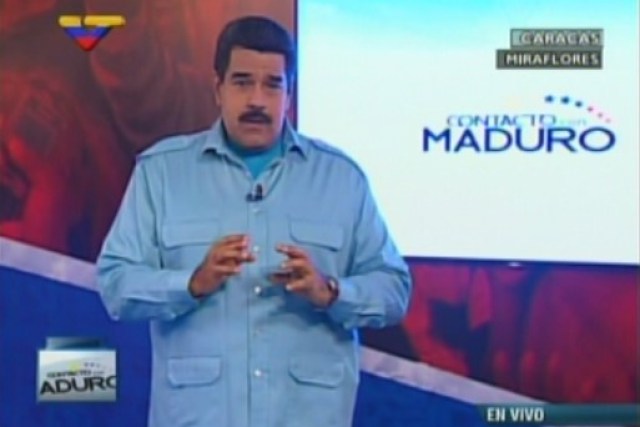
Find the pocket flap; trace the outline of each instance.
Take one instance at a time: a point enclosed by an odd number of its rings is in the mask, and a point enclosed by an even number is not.
[[[166,247],[170,247],[193,244],[212,244],[219,235],[219,222],[215,221],[200,221],[196,222],[172,223],[167,224],[162,227],[162,241]]]
[[[214,383],[221,376],[222,360],[218,357],[183,357],[181,358],[173,358],[169,359],[167,367],[167,373],[170,384],[177,387],[182,386],[204,385]]]
[[[290,227],[291,234],[294,240],[303,243],[308,243],[327,247],[333,249],[338,249],[343,245],[344,234],[341,226],[333,224],[327,224],[297,220],[291,220]]]
[[[344,377],[344,363],[340,362],[321,361],[315,360],[314,361],[298,359],[291,359],[289,366],[289,372],[294,379],[301,383],[309,384],[333,388],[338,386],[342,381]]]

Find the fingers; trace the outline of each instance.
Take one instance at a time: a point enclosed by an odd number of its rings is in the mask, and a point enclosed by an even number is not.
[[[282,271],[272,276],[272,281],[279,284],[285,284],[286,289],[292,291],[305,289],[304,284],[307,279],[312,277],[315,271],[314,267],[306,252],[302,249],[292,245],[280,244],[276,246],[276,250],[281,253],[286,255],[289,259],[282,263],[281,267]]]
[[[312,288],[315,270],[309,259],[305,256],[304,258],[293,258],[286,261],[281,265],[281,270],[271,276],[271,281],[277,284],[285,285],[285,290],[298,293],[305,293]]]
[[[303,258],[294,258],[287,261],[283,262],[281,267],[285,271],[290,271],[294,273],[294,274],[303,275],[313,272],[313,267],[311,264],[309,259],[305,257]]]
[[[249,240],[247,235],[241,234],[235,234],[224,237],[211,248],[208,258],[211,263],[216,264],[228,262],[230,261],[234,263],[252,262],[255,261],[255,255],[248,251]]]
[[[212,266],[213,271],[218,275],[223,276],[230,276],[238,274],[242,271],[240,265],[234,264],[216,264]]]
[[[248,262],[253,262],[256,256],[245,249],[229,248],[223,248],[213,252],[212,258],[214,262],[219,263],[217,262],[233,261],[237,263]]]
[[[255,261],[257,256],[249,251],[249,237],[243,233],[226,236],[217,242],[211,250],[207,261],[217,274],[231,275],[239,273],[240,269],[240,264]],[[312,276],[315,271],[310,259],[304,250],[296,246],[284,244],[276,245],[276,251],[287,256],[288,260],[284,262],[281,267],[283,270],[272,276],[271,280],[276,283],[287,284],[293,289],[298,289],[301,285],[296,283],[297,279],[304,280],[308,276]]]
[[[213,250],[240,249],[244,249],[248,248],[249,244],[249,240],[248,236],[244,235],[231,235],[223,238],[217,242],[212,246]]]
[[[248,244],[248,236],[244,234],[232,234],[234,235],[230,235],[226,236],[220,240],[217,244],[218,245],[224,245],[247,242],[246,243]]]
[[[270,276],[271,283],[272,282],[279,285],[284,285],[285,289],[291,292],[303,293],[311,289],[311,280],[312,276],[295,276],[292,274],[280,273],[276,273]]]
[[[308,258],[306,252],[302,249],[292,245],[280,244],[276,246],[276,250],[281,253],[286,255],[290,258]]]
[[[279,272],[271,275],[269,278],[270,281],[276,284],[286,284],[293,280],[294,275],[290,272]]]
[[[306,293],[312,289],[312,282],[306,278],[299,278],[301,279],[292,280],[285,284],[285,289],[290,292],[297,293]]]

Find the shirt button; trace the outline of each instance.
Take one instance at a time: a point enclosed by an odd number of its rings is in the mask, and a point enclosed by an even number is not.
[[[254,286],[254,291],[256,295],[260,295],[262,291],[262,288],[260,286],[256,286],[255,288]]]
[[[252,210],[252,211],[254,214],[258,214],[261,213],[262,210],[260,208],[256,207],[255,206]]]
[[[260,369],[258,369],[254,370],[254,373],[253,373],[255,377],[262,377],[263,373]]]
[[[260,249],[261,248],[257,245],[252,248],[253,250],[253,252],[258,253]]]

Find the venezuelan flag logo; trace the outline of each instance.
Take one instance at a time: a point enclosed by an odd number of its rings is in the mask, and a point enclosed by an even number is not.
[[[82,49],[86,51],[90,51],[95,48],[100,41],[114,28],[125,26],[125,20],[123,16],[119,15],[61,15],[58,20],[59,24],[64,30],[77,44]]]

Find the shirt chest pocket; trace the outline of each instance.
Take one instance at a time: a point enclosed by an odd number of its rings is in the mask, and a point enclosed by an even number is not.
[[[212,220],[198,220],[200,221],[178,222],[168,222],[162,226],[161,237],[161,258],[164,268],[173,269],[190,269],[194,268],[201,263],[211,246],[220,236],[220,225],[218,221]]]
[[[293,244],[302,248],[310,255],[315,265],[322,273],[332,275],[339,275],[343,263],[345,240],[345,230],[341,225],[333,223],[326,223],[304,220],[292,219],[289,223],[289,233]]]

